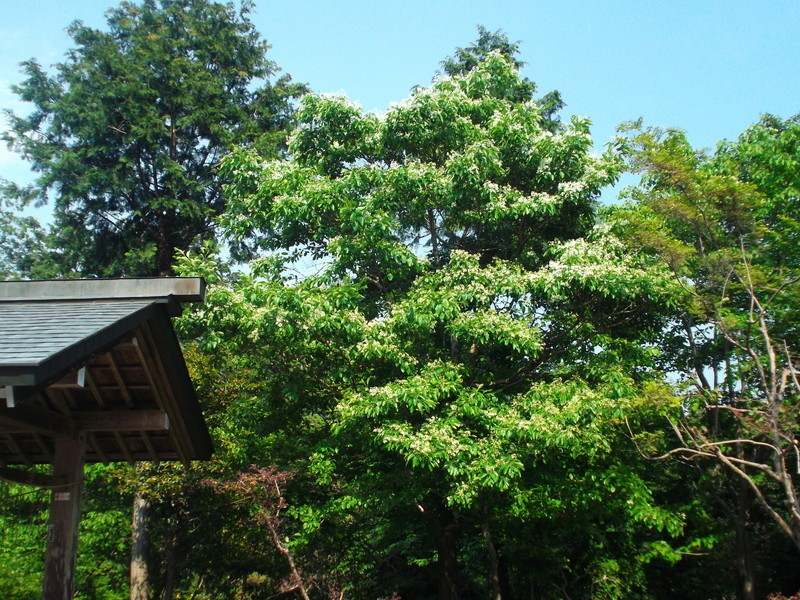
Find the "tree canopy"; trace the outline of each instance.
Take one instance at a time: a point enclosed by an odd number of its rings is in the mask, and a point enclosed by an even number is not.
[[[309,95],[301,102],[287,160],[266,161],[254,150],[237,150],[222,162],[229,203],[222,225],[235,240],[251,240],[264,254],[249,276],[211,291],[209,302],[195,317],[202,344],[228,348],[267,385],[260,402],[286,440],[302,441],[302,452],[274,446],[270,455],[285,468],[299,469],[312,485],[326,489],[323,504],[305,504],[312,527],[303,538],[315,545],[349,530],[357,540],[373,529],[374,567],[364,563],[362,546],[339,553],[335,569],[356,569],[361,586],[347,588],[354,596],[430,594],[455,599],[463,591],[516,595],[533,585],[544,598],[604,587],[603,597],[618,597],[642,587],[641,569],[658,544],[681,531],[681,518],[657,506],[648,489],[645,470],[629,460],[635,453],[624,420],[651,419],[658,411],[639,402],[651,357],[647,345],[669,300],[669,274],[640,265],[620,240],[595,227],[598,190],[616,179],[622,164],[611,155],[592,156],[588,120],[576,118],[555,127],[510,58],[492,51],[476,67],[421,88],[382,116],[366,114],[343,98]],[[392,564],[413,584],[380,578]],[[198,256],[187,263],[197,272],[214,273]],[[616,579],[621,561],[639,574]],[[305,276],[291,276],[291,268],[303,267]],[[571,536],[592,541],[573,546]]]
[[[685,290],[684,300],[670,327],[665,330],[663,344],[667,368],[685,381],[683,409],[672,416],[679,439],[670,454],[714,460],[743,485],[738,496],[747,514],[751,496],[778,529],[800,550],[800,491],[796,466],[798,432],[796,414],[800,390],[797,374],[797,284],[800,279],[796,240],[798,228],[798,164],[794,148],[800,129],[796,118],[785,121],[768,114],[734,141],[721,144],[712,156],[691,148],[683,132],[645,129],[630,135],[632,165],[643,173],[642,184],[629,192],[633,202],[619,211],[629,235],[639,248],[666,263]]]
[[[205,240],[214,239],[215,219],[225,207],[216,166],[233,144],[247,143],[272,156],[280,151],[282,139],[291,123],[292,101],[306,89],[284,76],[273,83],[266,82],[278,69],[265,55],[268,48],[247,17],[252,5],[246,2],[239,8],[206,0],[147,0],[140,4],[125,2],[107,14],[108,31],[100,31],[75,22],[67,29],[75,44],[66,61],[57,65],[51,75],[33,59],[23,63],[26,80],[12,89],[34,109],[27,117],[8,113],[11,127],[3,137],[39,174],[31,192],[18,195],[20,200],[53,201],[54,218],[44,254],[52,275],[169,275],[176,250],[198,247]]]
[[[28,117],[13,116],[6,139],[36,167],[40,178],[29,190],[5,184],[0,219],[4,276],[203,275],[209,284],[206,302],[177,320],[187,359],[217,449],[214,461],[187,470],[171,464],[88,469],[78,589],[80,599],[117,599],[128,589],[129,507],[133,496],[149,503],[151,559],[140,597],[187,598],[513,599],[732,598],[747,600],[795,592],[800,513],[797,497],[797,346],[798,120],[768,116],[712,153],[692,148],[683,132],[630,126],[615,146],[594,152],[588,118],[562,118],[558,91],[539,97],[535,83],[520,74],[519,44],[479,26],[477,40],[444,60],[437,78],[382,114],[366,113],[345,98],[308,93],[285,77],[269,84],[277,69],[248,18],[252,4],[223,5],[203,0],[124,2],[108,14],[108,32],[71,25],[75,48],[52,75],[30,60],[17,93],[35,107]],[[3,487],[0,590],[12,600],[35,597],[44,496]],[[599,193],[628,169],[643,176],[619,205],[599,207]],[[13,213],[18,205],[53,200],[56,218],[50,230]]]

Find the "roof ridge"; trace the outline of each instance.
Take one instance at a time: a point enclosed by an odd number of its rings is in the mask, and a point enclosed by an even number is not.
[[[0,281],[0,302],[77,301],[93,301],[114,300],[118,301],[152,299],[166,301],[171,300],[181,302],[203,302],[205,295],[205,282],[202,277],[163,277],[159,278],[38,280],[32,281]]]

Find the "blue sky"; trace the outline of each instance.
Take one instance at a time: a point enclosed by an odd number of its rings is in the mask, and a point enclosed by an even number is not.
[[[570,0],[511,0],[491,2],[468,0],[257,0],[252,21],[272,46],[270,57],[296,80],[307,82],[315,91],[344,93],[368,110],[385,110],[391,102],[403,100],[415,84],[428,84],[443,58],[477,38],[477,25],[505,31],[511,39],[521,41],[521,58],[528,63],[523,73],[538,83],[542,93],[558,88],[567,104],[566,114],[588,115],[594,123],[592,130],[597,146],[610,140],[618,123],[642,116],[647,124],[683,128],[695,146],[713,147],[718,140],[734,138],[765,111],[787,118],[800,111],[800,6],[799,0],[651,0],[606,0],[602,2]],[[0,0],[0,107],[26,112],[7,88],[21,79],[18,63],[34,56],[45,66],[62,61],[71,41],[63,30],[74,18],[94,27],[105,27],[104,11],[116,4],[111,0]],[[22,182],[30,178],[26,166],[4,148],[0,149],[0,177]]]

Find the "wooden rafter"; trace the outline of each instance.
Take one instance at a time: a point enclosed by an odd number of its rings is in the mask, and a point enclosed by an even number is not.
[[[150,436],[147,431],[140,431],[139,433],[146,447],[151,459],[155,464],[159,464],[160,462],[158,455],[153,444]]]
[[[54,455],[48,443],[43,436],[37,433],[33,433],[32,436],[34,440],[39,448],[43,456],[45,456],[48,461],[52,462]]]
[[[52,406],[63,415],[70,416],[71,412],[76,408],[74,400],[70,397],[68,392],[62,388],[54,388],[51,386],[42,391],[42,395],[47,401]]]
[[[106,356],[114,378],[117,384],[125,402],[129,407],[134,408],[134,402],[128,389],[114,356],[113,352],[109,352]]]
[[[145,337],[141,327],[137,327],[135,336],[132,341],[149,386],[152,391],[155,400],[161,410],[166,410],[163,397],[160,392],[160,388],[156,383],[155,377],[153,370],[150,366],[152,359],[150,352],[145,349],[142,344]]]
[[[87,370],[85,377],[86,382],[93,398],[101,408],[106,408],[106,403],[94,379],[89,370]]]
[[[129,465],[133,466],[135,463],[133,456],[124,439],[118,431],[113,432],[113,436],[122,453]]]
[[[166,375],[161,364],[154,360],[150,348],[153,344],[151,335],[148,326],[144,325],[137,328],[137,333],[135,338],[138,342],[136,345],[141,357],[144,369],[151,384],[158,403],[168,413],[170,408],[176,405],[175,400],[170,391],[169,386],[165,385]],[[186,443],[187,435],[185,430],[178,431],[178,427],[170,428],[170,436],[177,451],[179,458],[185,465],[189,464],[191,454]]]
[[[27,466],[31,466],[33,462],[29,456],[25,453],[17,443],[13,435],[7,434],[4,437],[8,445],[12,450],[19,458],[21,462]]]
[[[97,440],[95,435],[91,433],[87,433],[87,441],[93,450],[95,454],[99,457],[102,464],[107,465],[110,463],[108,457],[103,450],[101,446]]]

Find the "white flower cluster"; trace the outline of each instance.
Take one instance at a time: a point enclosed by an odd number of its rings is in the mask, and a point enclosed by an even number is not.
[[[563,182],[559,183],[558,187],[559,193],[563,194],[568,195],[576,194],[582,192],[586,187],[586,183],[583,181],[572,181],[568,182]]]

